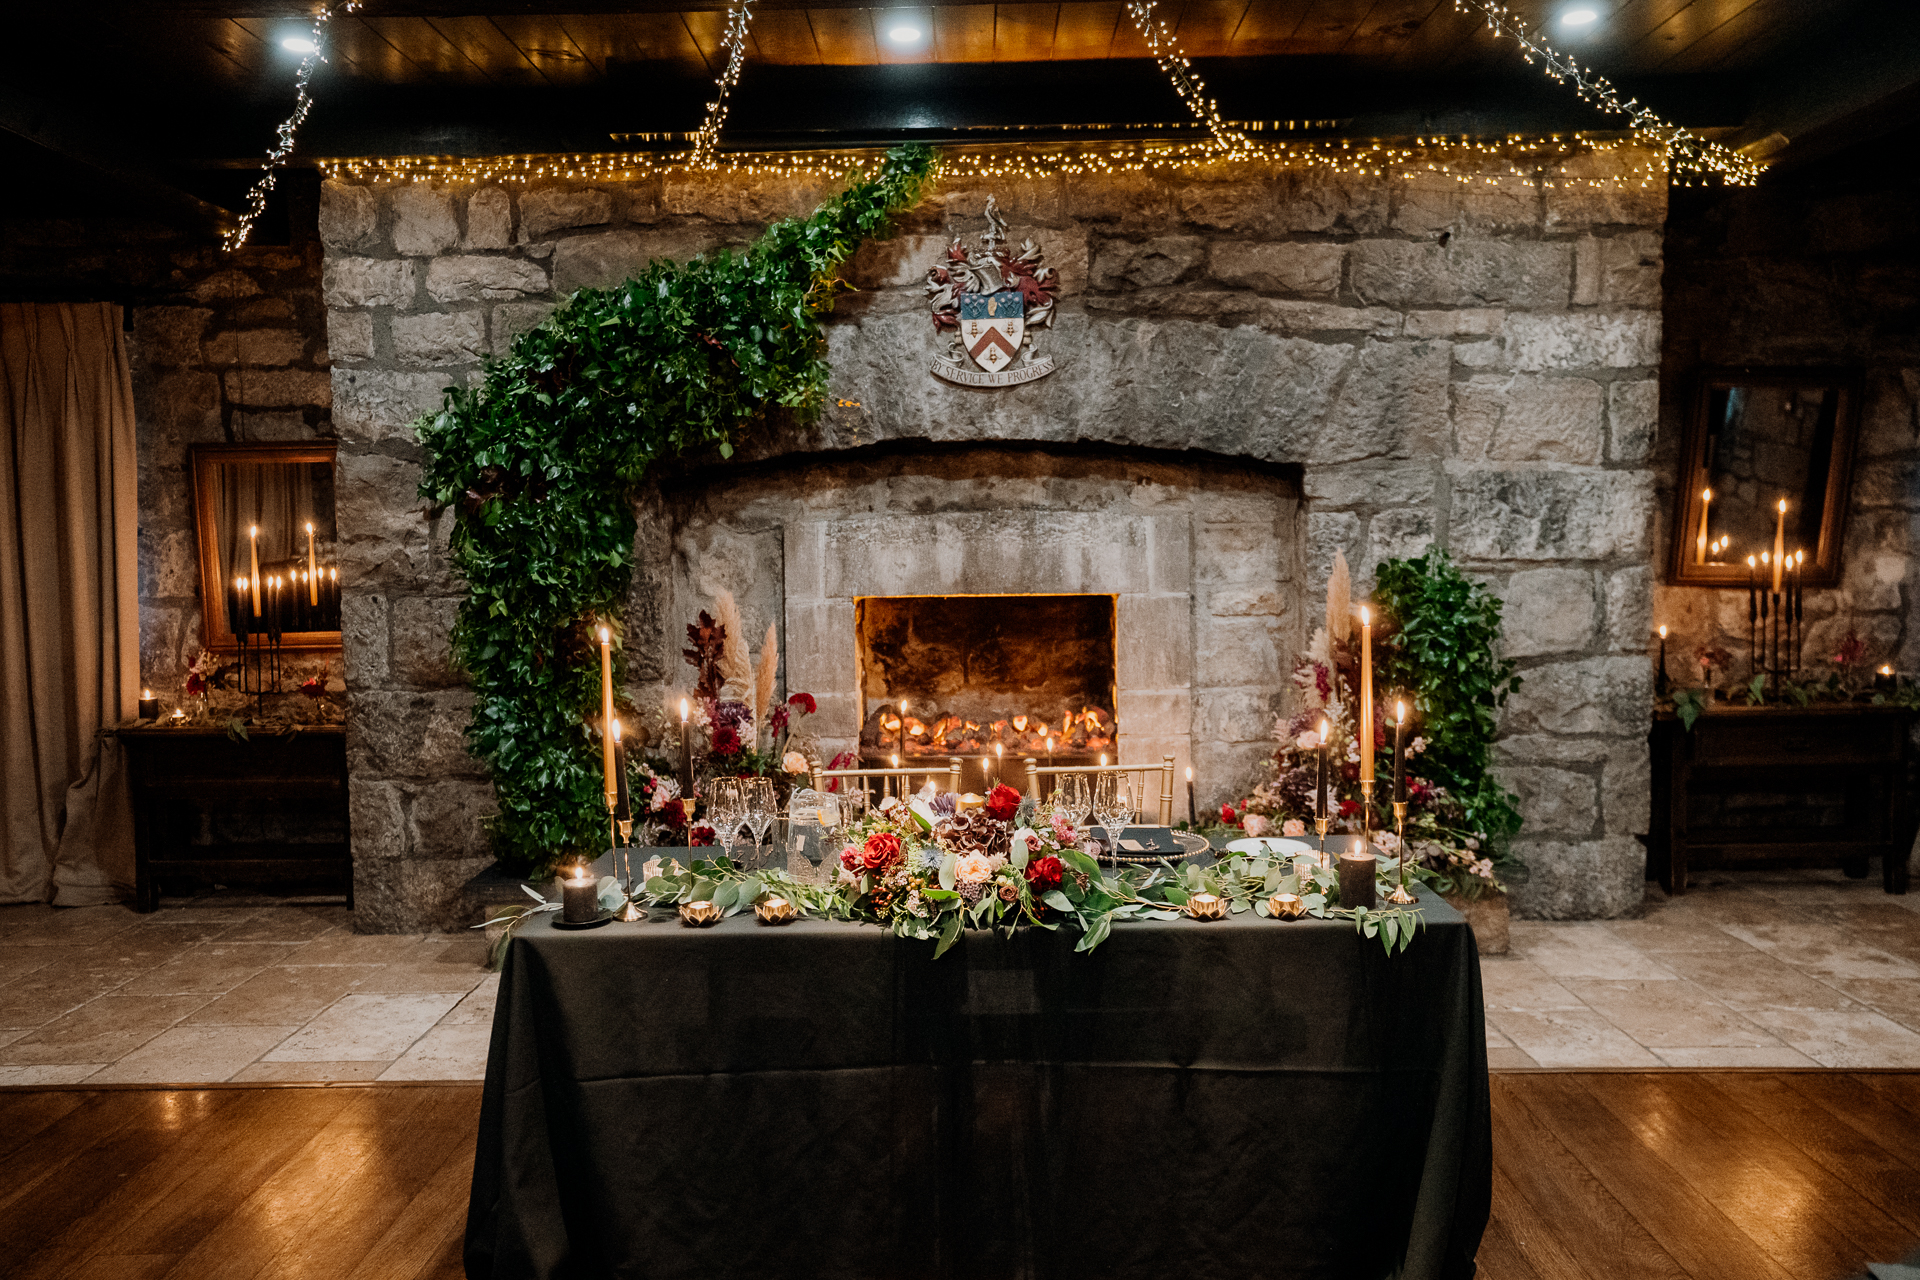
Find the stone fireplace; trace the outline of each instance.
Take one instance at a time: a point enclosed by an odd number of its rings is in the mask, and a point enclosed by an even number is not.
[[[1085,763],[1116,752],[1116,596],[1086,593],[863,597],[854,601],[861,704],[861,759],[875,765],[896,751],[909,759],[957,754],[970,758],[1055,754],[1064,762]]]
[[[812,424],[755,427],[734,459],[662,470],[638,496],[637,574],[627,610],[630,697],[657,708],[689,689],[683,627],[723,589],[736,595],[755,650],[770,623],[782,641],[781,689],[815,694],[820,713],[804,723],[818,754],[858,749],[877,699],[859,645],[862,602],[909,598],[1089,596],[1112,600],[1112,712],[1121,756],[1193,767],[1202,807],[1236,797],[1271,751],[1274,713],[1294,706],[1291,664],[1319,620],[1328,565],[1343,550],[1363,596],[1378,561],[1440,544],[1507,601],[1506,646],[1526,683],[1505,709],[1495,762],[1528,816],[1518,850],[1534,868],[1515,910],[1542,916],[1618,916],[1641,901],[1655,484],[1649,461],[1656,417],[1663,185],[1631,145],[1544,159],[1518,146],[1459,152],[1454,163],[1485,166],[1473,180],[1241,166],[949,184],[853,260],[829,329],[829,408]],[[479,187],[328,182],[321,207],[340,493],[357,919],[361,929],[406,931],[471,922],[461,884],[486,863],[491,790],[461,741],[471,699],[446,661],[448,627],[461,590],[445,564],[448,513],[421,510],[412,421],[575,289],[618,282],[646,260],[747,243],[772,219],[812,208],[838,185],[825,177],[717,175]],[[1047,378],[1001,390],[953,386],[927,372],[936,345],[921,282],[953,236],[976,237],[988,195],[1062,277]]]
[[[751,638],[774,622],[783,639],[783,689],[813,693],[820,711],[806,726],[822,759],[851,749],[876,762],[896,751],[899,699],[908,700],[908,758],[991,754],[994,720],[1010,757],[1044,753],[1045,736],[1013,727],[1015,715],[1049,724],[1061,762],[1115,753],[1130,762],[1173,756],[1203,779],[1238,777],[1264,755],[1287,655],[1300,645],[1299,618],[1291,605],[1301,578],[1299,483],[1286,469],[1219,465],[1131,449],[1004,448],[877,450],[713,469],[663,486],[642,528],[655,571],[635,595],[672,603],[629,634],[634,653],[651,647],[649,704],[678,702],[692,677],[680,654],[684,626],[722,590],[735,594]],[[971,750],[961,746],[969,717],[982,726]]]

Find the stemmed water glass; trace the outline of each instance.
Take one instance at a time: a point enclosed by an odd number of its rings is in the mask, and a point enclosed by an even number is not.
[[[1093,817],[1104,830],[1110,857],[1115,865],[1119,865],[1119,837],[1134,819],[1136,812],[1134,789],[1128,777],[1118,771],[1099,774],[1094,785],[1092,807]]]
[[[1078,773],[1059,775],[1056,791],[1056,809],[1070,820],[1076,829],[1085,830],[1092,805],[1092,792],[1087,775]]]
[[[711,781],[707,816],[729,860],[733,859],[733,847],[741,826],[746,821],[746,795],[740,778],[716,778]]]
[[[772,780],[762,777],[745,779],[745,822],[754,840],[751,868],[760,867],[760,846],[776,819],[776,798]]]

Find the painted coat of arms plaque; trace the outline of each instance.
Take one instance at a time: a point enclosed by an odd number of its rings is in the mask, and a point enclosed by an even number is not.
[[[988,225],[977,249],[969,249],[956,237],[941,264],[928,271],[926,286],[936,334],[947,340],[947,347],[929,368],[935,376],[962,386],[1007,387],[1034,381],[1054,371],[1053,360],[1035,351],[1035,332],[1051,328],[1059,280],[1054,268],[1042,265],[1043,252],[1029,239],[1017,255],[1004,248],[1008,225],[990,196],[984,212]]]

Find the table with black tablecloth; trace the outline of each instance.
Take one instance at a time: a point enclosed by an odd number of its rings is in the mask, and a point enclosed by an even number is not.
[[[1468,1277],[1490,1206],[1490,1134],[1480,973],[1471,931],[1451,908],[1423,893],[1428,928],[1394,958],[1343,921],[1178,921],[1119,925],[1093,954],[1075,954],[1076,932],[969,933],[945,957],[872,927],[814,921],[767,928],[747,913],[698,931],[657,907],[648,922],[562,933],[545,916],[523,925],[508,949],[493,1029],[466,1242],[467,1273],[476,1280],[541,1277],[1075,1278]]]

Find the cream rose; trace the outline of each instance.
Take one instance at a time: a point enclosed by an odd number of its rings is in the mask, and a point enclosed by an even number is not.
[[[1287,838],[1303,838],[1306,831],[1305,821],[1298,819],[1287,819],[1284,823],[1282,829],[1282,835]]]
[[[957,860],[955,872],[956,879],[961,882],[982,882],[992,875],[994,868],[992,861],[987,855],[975,853],[964,855]]]

